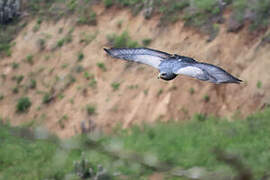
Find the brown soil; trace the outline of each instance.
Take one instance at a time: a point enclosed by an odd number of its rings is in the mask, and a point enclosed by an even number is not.
[[[270,87],[270,56],[269,45],[257,49],[262,37],[250,38],[249,32],[245,28],[238,33],[227,33],[224,25],[220,25],[220,34],[211,42],[207,42],[207,36],[189,28],[185,28],[181,21],[162,29],[158,27],[158,16],[146,21],[141,14],[134,18],[128,10],[106,10],[100,6],[93,8],[97,12],[98,20],[98,26],[76,26],[73,18],[62,20],[56,23],[52,22],[44,22],[36,34],[32,30],[37,20],[30,21],[13,42],[17,42],[12,50],[12,56],[5,58],[0,61],[1,74],[6,75],[6,80],[0,77],[0,93],[4,95],[4,99],[0,101],[0,114],[5,120],[9,119],[12,124],[19,124],[28,122],[41,123],[62,137],[69,137],[81,131],[81,126],[101,127],[108,131],[114,126],[119,124],[126,128],[133,124],[148,122],[174,120],[179,121],[188,119],[196,113],[210,114],[229,117],[237,115],[244,116],[261,108],[265,103],[269,103]],[[175,80],[168,82],[156,79],[158,72],[149,66],[138,64],[132,64],[107,57],[103,49],[107,44],[107,34],[118,33],[126,30],[130,33],[131,38],[140,42],[147,37],[153,39],[150,47],[164,51],[192,57],[198,60],[219,65],[244,81],[241,85],[233,84],[219,85],[219,86],[182,76],[178,76]],[[32,105],[28,113],[19,114],[14,111],[18,99],[23,96],[31,97]],[[70,44],[64,44],[62,48],[55,48],[56,43],[67,34],[69,30],[74,27],[73,40]],[[93,34],[97,33],[96,37],[90,44],[86,46],[79,42],[82,32]],[[84,71],[94,74],[97,82],[97,88],[89,87],[89,81],[84,76]],[[19,87],[19,91],[16,95],[11,91],[17,84],[11,78],[17,75],[25,75]],[[43,93],[52,91],[55,98],[48,104],[42,104]],[[86,111],[86,104],[96,105],[96,114],[89,116]],[[40,38],[46,39],[46,50],[40,51],[37,43]],[[37,81],[37,89],[30,89],[26,87],[32,77]],[[29,53],[33,55],[34,64],[32,66],[24,60]],[[96,66],[96,62],[103,62],[107,69],[106,73]],[[120,88],[114,92],[110,84],[114,82],[120,82]],[[83,61],[77,62],[77,56],[81,50],[84,55]],[[85,68],[83,72],[77,73],[75,69],[79,65]],[[68,83],[70,74],[77,80],[73,83]],[[18,69],[12,69],[12,63],[20,63]],[[262,88],[256,87],[260,80]],[[205,96],[209,96],[209,102],[205,101]],[[63,33],[57,32],[63,27]],[[190,92],[192,87],[195,93]]]

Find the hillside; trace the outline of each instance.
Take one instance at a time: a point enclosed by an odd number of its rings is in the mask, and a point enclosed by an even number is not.
[[[184,26],[184,22],[180,20],[170,26],[159,27],[159,14],[146,21],[142,13],[134,17],[130,10],[113,8],[107,9],[102,5],[98,4],[92,7],[96,15],[96,25],[76,25],[76,17],[63,18],[58,21],[43,21],[38,18],[31,18],[16,37],[13,42],[10,56],[1,59],[0,64],[1,73],[0,84],[0,116],[5,121],[9,121],[13,124],[28,124],[33,125],[44,124],[52,131],[63,137],[69,137],[81,131],[86,125],[86,129],[101,128],[109,132],[113,126],[120,124],[124,127],[128,127],[132,124],[147,122],[175,120],[180,121],[188,119],[195,114],[209,114],[230,117],[245,116],[262,108],[269,103],[270,75],[270,56],[269,45],[262,43],[262,39],[267,35],[266,31],[255,34],[244,28],[236,33],[227,32],[225,24],[219,26],[219,34],[215,39],[209,42],[209,37],[192,28]],[[173,81],[165,82],[156,78],[157,72],[149,66],[128,63],[107,57],[102,48],[111,46],[108,40],[113,34],[120,35],[124,32],[129,35],[131,39],[142,45],[147,39],[151,41],[148,47],[195,58],[200,61],[211,63],[219,65],[244,81],[241,85],[229,84],[218,86],[188,78],[179,76]],[[15,110],[19,98],[27,96],[31,100],[31,106],[27,112],[20,113]],[[229,17],[229,10],[225,15],[225,19]]]

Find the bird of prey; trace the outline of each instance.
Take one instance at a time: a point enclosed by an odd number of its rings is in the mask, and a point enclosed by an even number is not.
[[[105,51],[110,55],[115,58],[122,59],[129,61],[146,64],[158,69],[160,73],[159,72],[158,78],[169,81],[175,78],[178,74],[183,75],[189,76],[203,81],[206,81],[217,84],[226,83],[240,83],[241,81],[227,72],[221,68],[211,64],[200,62],[188,57],[182,56],[175,54],[171,54],[157,50],[146,48],[114,48],[108,49],[104,48]]]

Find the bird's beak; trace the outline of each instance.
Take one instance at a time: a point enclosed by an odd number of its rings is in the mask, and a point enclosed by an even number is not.
[[[157,77],[159,80],[161,76],[160,72]]]

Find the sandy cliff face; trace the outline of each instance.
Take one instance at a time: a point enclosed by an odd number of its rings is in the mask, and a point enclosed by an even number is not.
[[[64,19],[56,23],[50,22],[43,22],[38,32],[32,32],[37,20],[30,21],[14,41],[16,43],[12,51],[12,56],[0,60],[0,66],[2,77],[0,81],[1,85],[0,93],[4,94],[4,99],[0,101],[0,114],[4,119],[8,119],[15,124],[30,122],[45,124],[48,128],[63,137],[69,136],[81,131],[82,124],[93,127],[102,127],[106,130],[117,124],[127,127],[134,123],[153,122],[157,120],[166,121],[172,119],[180,121],[190,118],[195,113],[212,114],[230,117],[236,114],[249,114],[261,108],[265,103],[269,103],[270,87],[270,56],[269,45],[258,48],[261,37],[251,38],[248,30],[244,29],[237,34],[227,33],[224,26],[220,26],[220,34],[211,42],[207,42],[207,37],[192,29],[184,28],[182,21],[162,29],[158,27],[158,16],[146,21],[142,16],[133,17],[128,10],[117,11],[113,10],[105,11],[104,7],[95,7],[99,21],[97,26],[75,26],[74,19]],[[219,65],[244,81],[241,85],[229,84],[219,86],[182,76],[178,76],[175,80],[168,82],[156,79],[158,72],[149,66],[138,64],[132,64],[107,57],[102,47],[108,47],[106,35],[114,33],[120,33],[127,30],[133,40],[140,42],[146,38],[151,38],[152,42],[149,47],[169,52],[192,57],[198,60]],[[15,112],[16,101],[22,96],[27,96],[32,100],[32,105],[28,113],[20,114]],[[61,47],[57,47],[57,43],[66,36],[73,27],[72,42],[66,43]],[[47,104],[42,103],[45,92],[50,92],[53,96],[52,101]],[[88,116],[86,109],[87,103],[95,107],[96,113]],[[93,39],[88,45],[79,42],[85,37],[84,33]],[[23,75],[25,79],[18,85],[11,77]],[[38,84],[35,89],[29,88],[29,82],[34,78]],[[105,63],[107,71],[102,70],[96,65],[99,62]],[[44,50],[40,50],[40,38],[46,41]],[[113,90],[112,86],[113,82],[120,83],[119,89]],[[78,61],[78,55],[81,51],[84,55],[83,61]],[[27,60],[29,55],[33,55],[32,64]],[[13,63],[19,63],[19,68],[12,68]],[[16,86],[19,91],[16,95],[13,91]]]

